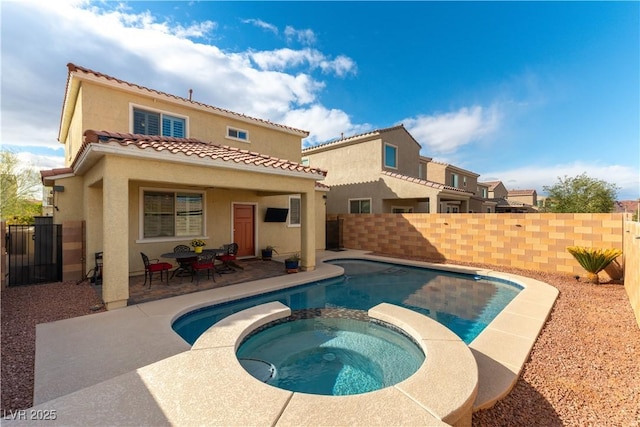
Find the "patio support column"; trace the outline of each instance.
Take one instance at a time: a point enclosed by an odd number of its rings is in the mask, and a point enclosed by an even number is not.
[[[102,230],[103,236],[103,285],[102,293],[104,302],[108,310],[117,308],[126,307],[129,296],[129,252],[128,241],[129,237],[128,224],[129,220],[128,195],[128,179],[115,168],[106,168],[103,184],[103,198],[102,202],[103,212]]]
[[[439,208],[439,204],[440,198],[438,195],[434,197],[429,197],[429,213],[440,213]]]
[[[315,238],[315,221],[316,217],[315,196],[315,192],[313,189],[311,192],[301,193],[301,266],[302,270],[309,271],[314,270],[316,265]]]

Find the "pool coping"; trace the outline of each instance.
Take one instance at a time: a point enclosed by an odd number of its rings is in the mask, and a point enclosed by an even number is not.
[[[317,270],[209,290],[83,317],[37,325],[34,408],[58,410],[60,424],[79,425],[91,418],[90,424],[116,425],[122,416],[129,416],[122,423],[148,424],[167,424],[169,417],[177,424],[187,424],[186,407],[178,409],[179,419],[166,412],[155,396],[168,386],[159,380],[167,375],[158,366],[158,362],[168,358],[176,368],[168,370],[174,375],[189,375],[180,365],[190,348],[171,328],[171,322],[186,312],[209,305],[340,275],[343,269],[321,261],[338,258],[362,258],[501,278],[519,284],[523,289],[469,346],[478,366],[478,392],[473,405],[473,411],[491,406],[510,391],[518,377],[558,295],[557,289],[537,280],[487,269],[384,258],[361,251],[348,250],[343,252],[319,252]],[[245,403],[241,396],[228,397],[225,407],[234,409],[225,423],[229,425],[246,424],[247,418],[240,406]],[[376,405],[369,411],[366,403],[360,402],[361,424],[375,424]],[[151,382],[140,381],[145,372],[153,373]],[[198,361],[203,366],[216,366],[210,359]],[[128,391],[122,397],[123,387],[136,389],[135,397]],[[249,393],[246,398],[253,401],[254,395]],[[269,423],[266,418],[257,424]],[[256,412],[249,405],[248,412]],[[219,390],[211,392],[218,396]],[[196,388],[198,380],[192,386]]]

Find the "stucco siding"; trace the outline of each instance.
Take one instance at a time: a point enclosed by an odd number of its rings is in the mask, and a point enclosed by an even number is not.
[[[298,162],[300,162],[301,137],[285,132],[215,114],[204,107],[186,106],[180,103],[172,103],[162,100],[91,83],[84,81],[82,87],[81,95],[82,109],[81,129],[74,128],[74,142],[79,134],[81,141],[83,131],[89,129],[128,133],[132,133],[131,108],[135,106],[187,118],[187,137],[262,153],[268,153],[272,156]],[[226,137],[227,133],[227,126],[247,131],[249,135],[249,142],[244,142]],[[74,121],[79,113],[75,112]]]

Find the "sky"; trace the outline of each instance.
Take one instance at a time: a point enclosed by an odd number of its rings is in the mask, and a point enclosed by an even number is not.
[[[618,200],[636,200],[640,195],[640,2],[457,2],[335,2],[101,1],[63,0],[1,0],[1,145],[18,153],[22,163],[42,170],[64,166],[64,148],[57,139],[67,74],[66,64],[70,62],[126,81],[187,98],[193,89],[193,100],[309,131],[303,147],[402,123],[422,146],[421,155],[477,173],[480,181],[501,181],[509,190],[535,189],[539,195],[562,179],[583,174],[618,186]]]

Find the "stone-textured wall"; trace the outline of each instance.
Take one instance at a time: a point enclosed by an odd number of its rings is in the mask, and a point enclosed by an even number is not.
[[[640,222],[636,222],[626,221],[624,225],[625,232],[624,237],[624,249],[625,266],[624,285],[630,300],[631,305],[634,311],[639,328],[640,326]]]
[[[525,269],[584,276],[584,270],[566,250],[568,246],[581,246],[599,248],[623,248],[623,238],[624,214],[506,214],[401,214],[339,215],[343,221],[343,243],[346,248],[366,250],[399,256],[427,258],[436,261],[458,261],[509,266]],[[616,279],[623,275],[620,256],[607,271],[602,273],[603,279],[608,275]],[[328,215],[329,220],[336,217]]]
[[[84,277],[85,272],[84,251],[84,221],[65,221],[62,225],[63,276],[63,281],[79,280]],[[90,262],[93,269],[93,258]]]

